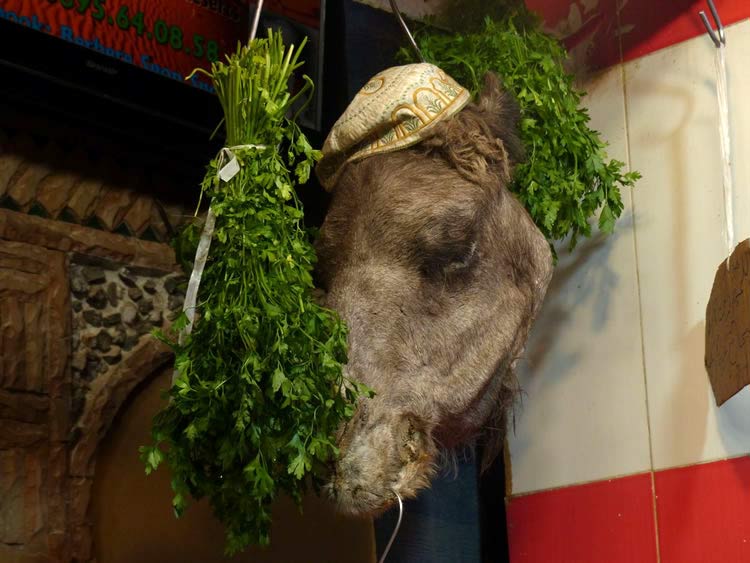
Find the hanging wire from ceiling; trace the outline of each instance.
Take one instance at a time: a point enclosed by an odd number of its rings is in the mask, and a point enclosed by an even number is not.
[[[401,13],[395,0],[389,0],[391,8],[396,18],[399,22],[401,27],[408,39],[418,58],[422,62],[426,62],[416,42],[403,17]]]

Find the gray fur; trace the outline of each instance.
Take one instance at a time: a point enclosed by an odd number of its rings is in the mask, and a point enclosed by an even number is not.
[[[371,386],[378,396],[361,402],[354,417],[339,433],[340,457],[327,490],[344,513],[373,515],[392,505],[395,489],[406,499],[430,484],[439,450],[469,443],[485,428],[504,429],[506,416],[518,389],[512,366],[522,353],[529,330],[543,300],[553,270],[549,245],[524,208],[506,188],[521,151],[516,132],[518,115],[512,100],[502,93],[495,77],[489,74],[479,102],[468,106],[452,119],[436,127],[431,137],[412,148],[371,157],[347,166],[334,189],[334,196],[317,244],[320,283],[327,292],[324,302],[343,317],[350,329],[347,376]]]

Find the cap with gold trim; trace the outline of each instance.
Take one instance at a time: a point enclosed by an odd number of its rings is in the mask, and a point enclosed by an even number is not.
[[[323,156],[315,170],[321,183],[327,190],[332,189],[346,164],[377,154],[399,150],[415,144],[428,136],[434,125],[455,115],[470,101],[470,93],[435,65],[426,62],[389,68],[379,73],[367,82],[334,125],[323,146]]]

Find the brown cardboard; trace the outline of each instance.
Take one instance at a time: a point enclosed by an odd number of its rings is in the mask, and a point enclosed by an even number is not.
[[[728,261],[721,262],[717,270],[706,313],[706,341],[705,364],[713,390],[717,405],[721,405],[750,383],[750,238],[737,245]]]

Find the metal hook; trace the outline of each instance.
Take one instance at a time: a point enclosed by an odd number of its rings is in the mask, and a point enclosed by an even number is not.
[[[396,3],[396,0],[389,0],[391,8],[394,14],[398,20],[402,28],[418,57],[421,62],[425,62],[424,58],[403,17]]]
[[[706,15],[705,11],[700,11],[699,14],[707,31],[715,45],[719,49],[722,45],[726,45],[726,39],[724,27],[721,21],[713,0],[707,0],[708,5],[714,20],[717,26],[718,34],[714,31]]]

